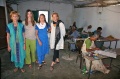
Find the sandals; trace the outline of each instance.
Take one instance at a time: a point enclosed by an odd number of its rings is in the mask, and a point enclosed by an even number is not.
[[[41,63],[45,65],[47,63],[44,61]]]
[[[35,62],[38,63],[37,59]]]
[[[54,70],[54,66],[51,66],[50,69],[52,72]]]
[[[17,72],[18,70],[18,68],[16,68],[15,67],[14,72]],[[23,69],[21,69],[21,72],[24,73],[26,71]]]
[[[58,64],[61,62],[56,62]]]
[[[42,65],[39,65],[38,68],[38,70],[42,68]]]
[[[59,59],[57,59],[56,62],[57,64],[60,63]]]

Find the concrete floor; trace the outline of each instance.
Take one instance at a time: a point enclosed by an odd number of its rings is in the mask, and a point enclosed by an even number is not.
[[[68,55],[68,51],[69,53],[70,51],[69,52],[67,48],[67,44],[65,47],[65,50],[61,50],[60,53],[60,63],[56,65],[55,66],[54,72],[53,70],[51,73],[50,68],[50,66],[52,58],[53,53],[52,49],[49,54],[49,55],[46,56],[46,60],[47,64],[42,67],[42,69],[38,70],[37,68],[38,64],[34,63],[32,64],[33,66],[33,68],[31,69],[27,67],[29,66],[25,65],[24,68],[26,71],[25,73],[21,73],[19,69],[19,71],[15,73],[14,71],[13,73],[14,65],[14,64],[10,62],[10,55],[7,51],[6,49],[0,50],[0,55],[2,64],[1,65],[1,79],[87,79],[87,74],[83,75],[81,72],[80,68],[79,67],[79,60],[77,63],[75,62],[76,58],[77,52],[71,52],[71,56],[69,59]],[[112,71],[108,74],[104,74],[100,72],[97,72],[91,75],[90,79],[120,79],[120,74],[116,68],[112,67],[111,70]],[[105,63],[109,63],[110,60],[109,59],[105,59],[104,61]],[[114,60],[113,62],[114,64],[118,64],[118,61],[120,64],[120,61]],[[120,59],[120,57],[116,58],[119,59]]]

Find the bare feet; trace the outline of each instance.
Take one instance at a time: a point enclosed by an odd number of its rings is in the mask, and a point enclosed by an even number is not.
[[[45,65],[47,63],[44,61],[41,62]]]
[[[30,70],[32,67],[31,63],[29,66]]]
[[[26,71],[23,69],[21,69],[21,72],[24,73]]]
[[[39,65],[38,68],[38,70],[42,68],[42,65]]]
[[[15,67],[14,72],[17,72],[18,70],[18,68],[16,68]]]
[[[54,69],[54,64],[57,64],[54,62],[52,62],[50,69],[52,72]]]
[[[58,57],[56,60],[56,63],[59,63],[60,62]]]
[[[110,71],[111,70],[106,70],[105,74],[108,74]]]
[[[54,66],[51,66],[50,69],[52,72],[54,70]]]

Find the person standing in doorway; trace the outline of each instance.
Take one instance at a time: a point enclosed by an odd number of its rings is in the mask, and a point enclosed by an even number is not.
[[[51,24],[51,31],[50,44],[50,48],[53,49],[54,49],[53,59],[51,65],[50,70],[53,70],[54,68],[54,64],[61,62],[59,60],[59,51],[60,49],[64,49],[64,37],[66,32],[65,31],[65,27],[62,21],[58,19],[60,18],[59,17],[58,13],[53,13],[52,16],[52,20],[53,22]]]

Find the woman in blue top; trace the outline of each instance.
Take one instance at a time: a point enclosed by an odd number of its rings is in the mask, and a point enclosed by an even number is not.
[[[35,29],[36,27],[36,39],[37,39],[36,43],[36,47],[38,59],[38,63],[39,63],[38,69],[41,69],[42,65],[42,63],[45,64],[47,63],[43,60],[45,60],[45,55],[49,53],[49,48],[48,35],[48,30],[50,27],[50,26],[46,21],[45,15],[43,14],[42,13],[39,17],[38,24],[37,22]]]

